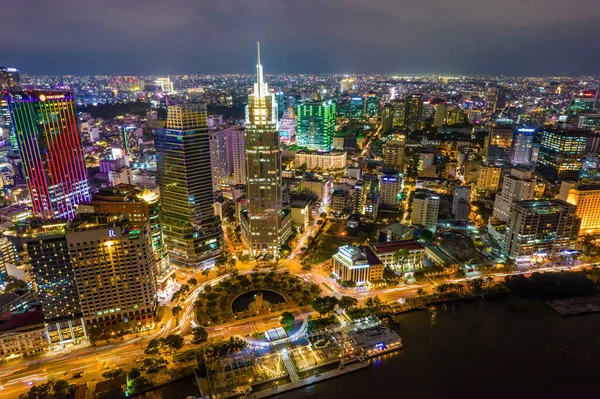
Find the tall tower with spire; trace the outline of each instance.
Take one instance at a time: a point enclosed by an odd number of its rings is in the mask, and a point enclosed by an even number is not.
[[[278,256],[280,247],[290,235],[292,225],[289,211],[282,209],[281,171],[281,155],[277,115],[277,105],[274,94],[269,91],[268,84],[264,82],[262,66],[260,62],[260,44],[257,43],[258,60],[257,67],[257,79],[253,89],[253,93],[249,95],[246,113],[246,188],[248,203],[247,209],[240,214],[240,221],[243,240],[249,250],[255,255],[266,253]]]

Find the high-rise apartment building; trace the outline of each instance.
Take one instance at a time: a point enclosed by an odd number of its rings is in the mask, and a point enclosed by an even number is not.
[[[524,127],[519,127],[515,129],[512,141],[512,146],[510,156],[510,162],[514,165],[529,165],[532,161],[533,144],[536,132],[536,128]]]
[[[93,195],[91,203],[94,213],[102,213],[119,214],[128,213],[130,222],[137,223],[149,223],[152,244],[152,248],[157,267],[157,278],[162,285],[174,273],[174,269],[169,266],[167,252],[163,242],[161,222],[160,218],[159,195],[148,189],[140,189],[132,185],[121,184],[116,186],[103,188]]]
[[[233,176],[234,184],[246,184],[246,134],[245,130],[235,129],[232,134],[230,146],[229,150],[231,154],[233,170]]]
[[[443,125],[447,124],[447,111],[448,107],[445,103],[441,102],[442,103],[436,103],[434,107],[435,111],[434,126],[439,127],[443,126]]]
[[[503,165],[509,163],[513,138],[513,131],[512,127],[494,125],[485,140],[483,149],[484,159],[487,163],[498,165]]]
[[[309,101],[302,103],[297,106],[297,141],[299,146],[312,150],[330,151],[332,147],[333,137],[335,131],[336,121],[336,104],[334,100],[328,100],[324,101]]]
[[[90,194],[74,106],[74,97],[70,91],[29,91],[27,92],[7,92],[6,97],[10,110],[20,154],[23,164],[23,169],[32,202],[33,215],[47,219],[56,219],[74,216],[77,204],[90,201]]]
[[[481,193],[495,193],[498,191],[501,172],[502,169],[499,167],[491,165],[484,165],[482,164],[479,168],[479,172],[477,180],[477,190]]]
[[[406,138],[404,135],[396,134],[388,137],[386,141],[383,146],[383,151],[384,165],[393,168],[397,171],[404,171],[404,162],[405,152]]]
[[[470,208],[471,186],[462,186],[460,187],[456,187],[453,192],[453,198],[452,207],[451,211],[455,218],[461,220],[468,220],[470,213]]]
[[[500,87],[490,87],[486,90],[485,99],[485,110],[487,114],[494,114],[497,110],[498,103],[500,92]]]
[[[390,174],[385,174],[380,176],[379,181],[379,205],[384,208],[391,209],[397,209],[399,201],[399,196],[401,189],[401,179],[398,175]]]
[[[212,168],[210,160],[210,149],[206,110],[204,106],[188,104],[184,105],[168,106],[167,128],[154,130],[154,139],[157,156],[157,178],[160,189],[162,212],[161,219],[164,243],[169,253],[170,261],[177,266],[188,267],[205,266],[205,262],[219,255],[223,236],[220,220],[214,216],[212,181]]]
[[[540,147],[537,162],[538,169],[547,176],[552,179],[569,179],[573,180],[577,178],[582,167],[582,161],[586,153],[586,148],[589,131],[577,129],[557,129],[545,128],[540,137]]]
[[[82,313],[87,325],[114,324],[120,322],[136,322],[144,327],[154,325],[153,315],[156,308],[156,266],[152,248],[152,240],[149,224],[144,222],[136,223],[131,221],[127,214],[120,215],[110,214],[81,214],[67,224],[66,239]]]
[[[246,190],[248,202],[247,210],[240,213],[240,221],[243,241],[253,254],[268,253],[277,256],[281,245],[286,241],[290,234],[292,225],[291,214],[282,210],[281,171],[281,155],[279,134],[277,126],[277,107],[273,93],[269,92],[268,85],[264,82],[262,67],[260,63],[260,50],[258,47],[257,81],[254,85],[253,93],[249,95],[246,111]]]
[[[517,201],[512,204],[509,218],[506,229],[504,244],[504,252],[506,256],[516,260],[516,262],[531,263],[535,257],[557,257],[564,251],[574,249],[578,234],[581,221],[577,216],[575,206],[560,200],[540,201],[530,200],[528,201]]]
[[[230,128],[210,131],[209,136],[210,159],[212,170],[212,175],[213,191],[219,191],[222,184],[226,182],[228,178],[233,172],[233,167],[232,163],[233,159],[233,153],[229,150],[232,140],[232,136],[234,133],[235,127],[228,127]]]
[[[30,218],[16,224],[14,230],[7,232],[9,240],[13,243],[19,252],[25,268],[32,277],[34,286],[44,313],[47,334],[52,345],[78,341],[85,338],[87,334],[84,324],[82,310],[70,256],[69,247],[66,238],[68,220],[57,220],[47,221],[37,218]]]
[[[577,217],[582,220],[579,232],[580,235],[589,234],[596,234],[600,232],[600,184],[591,184],[579,183],[571,181],[562,181],[558,198],[575,206]]]
[[[413,199],[412,209],[411,224],[417,226],[421,226],[425,229],[435,233],[437,228],[437,223],[439,211],[440,199],[439,195],[431,192],[417,190],[414,194]]]
[[[512,169],[509,175],[504,176],[501,192],[496,196],[492,216],[496,219],[504,222],[508,221],[509,216],[512,203],[516,201],[530,200],[534,199],[535,180],[532,179],[532,171],[523,169]]]

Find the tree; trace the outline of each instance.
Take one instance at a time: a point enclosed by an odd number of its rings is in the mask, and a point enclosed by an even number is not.
[[[142,376],[140,376],[133,380],[133,381],[131,385],[131,388],[135,394],[140,393],[148,390],[153,386],[152,382],[148,379]]]
[[[14,290],[21,289],[23,289],[27,287],[27,285],[24,281],[17,279],[16,279],[5,286],[5,292],[10,292]]]
[[[596,239],[593,235],[589,234],[586,234],[581,237],[580,241],[583,247],[584,251],[585,254],[589,256],[591,251],[590,252],[591,249],[596,247],[595,244]]]
[[[434,234],[431,231],[427,230],[422,230],[421,232],[420,239],[425,242],[432,242],[434,238]]]
[[[181,311],[182,309],[181,307],[177,305],[172,308],[172,313],[175,318],[176,316],[177,324],[179,320],[178,316]]]
[[[192,343],[195,344],[200,344],[206,342],[208,337],[208,332],[202,327],[196,327],[192,329],[193,338],[192,339]]]
[[[416,292],[418,296],[424,296],[426,293],[424,289],[422,288],[418,288]]]
[[[120,368],[115,368],[111,370],[106,371],[101,375],[108,380],[113,379],[119,376],[123,373],[123,370]]]
[[[198,284],[196,283],[198,283],[196,278],[193,277],[189,279],[188,278],[187,283],[188,285],[193,287],[194,286]]]
[[[358,305],[358,301],[356,298],[349,296],[342,296],[340,300],[339,301],[339,307],[345,311],[350,309]]]
[[[170,334],[164,339],[163,344],[164,345],[170,348],[175,351],[176,351],[182,348],[184,343],[184,338],[179,335],[175,334]]]
[[[393,258],[394,262],[399,266],[402,273],[406,272],[405,271],[405,264],[406,260],[410,257],[410,253],[408,250],[404,249],[400,249],[395,252],[394,251]]]
[[[144,352],[147,354],[154,354],[158,353],[161,345],[160,341],[157,339],[153,339],[148,343],[147,347]]]
[[[293,325],[295,318],[293,314],[287,311],[282,313],[279,319],[280,324],[285,328],[291,327]]]
[[[355,281],[351,280],[345,280],[340,283],[344,288],[351,289],[356,288],[357,285]]]
[[[141,373],[137,368],[133,368],[129,371],[128,375],[128,379],[130,380],[134,380],[140,376],[141,374]]]
[[[325,314],[327,314],[333,311],[338,303],[337,297],[330,296],[321,297],[317,298],[312,301],[311,305],[315,311],[319,313],[320,317]]]

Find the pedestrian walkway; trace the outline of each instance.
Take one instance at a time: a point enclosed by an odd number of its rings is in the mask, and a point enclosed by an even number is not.
[[[296,371],[296,369],[290,357],[288,352],[283,352],[282,354],[282,358],[284,362],[284,364],[288,372],[290,379],[294,384],[299,382],[301,380],[300,379]]]

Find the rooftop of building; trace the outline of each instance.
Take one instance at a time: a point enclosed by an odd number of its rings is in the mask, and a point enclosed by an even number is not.
[[[304,148],[297,151],[296,150],[296,155],[300,155],[304,154],[309,155],[330,156],[342,156],[347,153],[346,152],[342,151],[330,150],[332,151],[314,150],[304,149]]]
[[[30,326],[34,326],[38,325],[43,326],[44,322],[44,314],[41,307],[32,307],[27,311],[23,313],[19,314],[14,314],[9,312],[4,314],[0,315],[0,331],[6,331],[16,329],[24,328]]]
[[[0,307],[4,306],[14,301],[22,296],[26,293],[26,291],[22,289],[18,289],[11,292],[0,295]]]
[[[126,202],[152,202],[157,200],[158,198],[157,194],[146,188],[141,189],[133,185],[125,184],[118,184],[120,185],[102,188],[92,196],[92,201]]]
[[[567,202],[563,201],[559,199],[554,199],[552,200],[528,200],[516,201],[513,203],[514,205],[524,209],[532,209],[547,212],[554,208],[559,207],[563,208],[566,207],[575,209],[575,206]]]
[[[382,228],[377,231],[380,233],[386,233],[390,231],[397,236],[401,237],[414,232],[414,228],[410,226],[399,224],[401,223],[393,223],[389,225]]]
[[[410,251],[416,251],[425,249],[418,241],[414,240],[404,240],[400,241],[386,242],[370,244],[370,246],[376,254],[380,254],[393,253],[399,250],[404,249]]]

